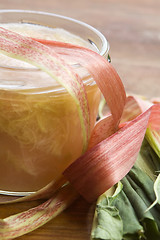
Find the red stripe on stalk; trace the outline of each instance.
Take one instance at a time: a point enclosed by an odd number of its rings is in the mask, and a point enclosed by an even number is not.
[[[91,149],[73,163],[64,171],[64,175],[76,189],[87,201],[91,202],[93,201],[104,192],[120,180],[127,174],[134,164],[135,162],[143,140],[147,126],[151,110],[151,109],[142,114],[122,128],[114,134]]]
[[[69,206],[79,195],[77,193],[70,185],[66,185],[57,193],[51,198],[37,207],[33,208],[21,213],[13,215],[4,219],[0,219],[0,239],[2,240],[13,239],[23,235],[32,231],[43,225],[56,216]]]
[[[68,62],[72,62],[79,63],[88,70],[91,75],[101,91],[111,111],[116,126],[119,122],[121,117],[126,100],[126,96],[125,92],[124,87],[120,78],[117,73],[113,67],[105,58],[101,56],[97,53],[91,50],[84,47],[78,46],[76,46],[72,44],[48,40],[38,39],[34,39],[54,49],[54,51],[62,56]]]

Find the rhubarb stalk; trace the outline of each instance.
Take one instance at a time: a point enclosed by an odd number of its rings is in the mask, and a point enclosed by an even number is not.
[[[1,218],[0,223],[0,239],[2,240],[9,239],[13,239],[17,237],[21,236],[38,228],[46,223],[62,212],[65,209],[79,196],[75,190],[69,185],[66,185],[60,189],[58,193],[48,200],[40,205],[36,207],[15,215],[10,216],[2,220]]]

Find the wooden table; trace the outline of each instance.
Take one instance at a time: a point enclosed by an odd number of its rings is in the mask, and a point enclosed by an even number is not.
[[[78,1],[74,0],[33,0],[0,0],[0,9],[25,9],[46,11],[63,15],[69,16],[88,23],[100,30],[110,42],[110,54],[112,59],[112,63],[117,70],[123,81],[127,92],[132,92],[145,95],[148,97],[153,97],[160,96],[160,0],[136,0],[132,1],[122,0],[82,0]],[[47,240],[51,239],[60,240],[67,240],[71,239],[82,240],[86,240],[90,238],[90,233],[94,209],[94,204],[90,205],[80,198],[67,210],[44,226],[37,230],[17,239],[22,240]],[[34,206],[39,202],[33,202],[32,204],[26,203],[11,205],[0,207],[0,217],[4,217],[10,214],[16,213],[18,211],[22,211],[32,206]]]

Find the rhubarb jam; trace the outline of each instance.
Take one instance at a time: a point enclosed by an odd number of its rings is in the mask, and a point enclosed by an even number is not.
[[[43,72],[29,64],[21,61],[10,58],[1,54],[0,57],[0,64],[1,68],[0,75],[0,190],[11,192],[30,192],[35,191],[43,187],[51,181],[60,176],[67,166],[82,154],[83,140],[81,125],[76,105],[69,93],[52,78],[47,73]],[[81,38],[62,29],[54,29],[33,24],[27,24],[18,23],[14,24],[0,24],[4,27],[26,36],[68,42],[87,47],[94,48],[90,43],[85,41]],[[96,121],[97,111],[100,99],[100,92],[90,75],[79,65],[74,66],[84,82],[88,98],[91,123],[91,132]]]

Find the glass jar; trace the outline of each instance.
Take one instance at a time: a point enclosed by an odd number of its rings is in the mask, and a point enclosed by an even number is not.
[[[1,193],[13,195],[24,195],[37,190],[43,187],[51,181],[61,175],[65,168],[72,162],[82,154],[83,140],[80,122],[75,103],[72,98],[64,88],[57,83],[46,85],[42,83],[49,82],[50,82],[49,76],[45,73],[34,67],[26,65],[24,66],[18,65],[14,66],[14,62],[10,63],[7,61],[0,66],[0,159],[0,187]],[[23,23],[36,24],[47,27],[64,29],[71,33],[80,37],[85,41],[101,55],[107,58],[109,46],[107,41],[101,33],[92,27],[82,22],[66,17],[53,14],[33,11],[11,10],[0,10],[0,24],[9,23]],[[76,65],[76,70],[83,79],[85,86],[88,98],[90,112],[91,126],[92,130],[96,120],[97,112],[101,94],[93,79],[80,65]],[[32,82],[42,82],[37,85],[32,86]]]

